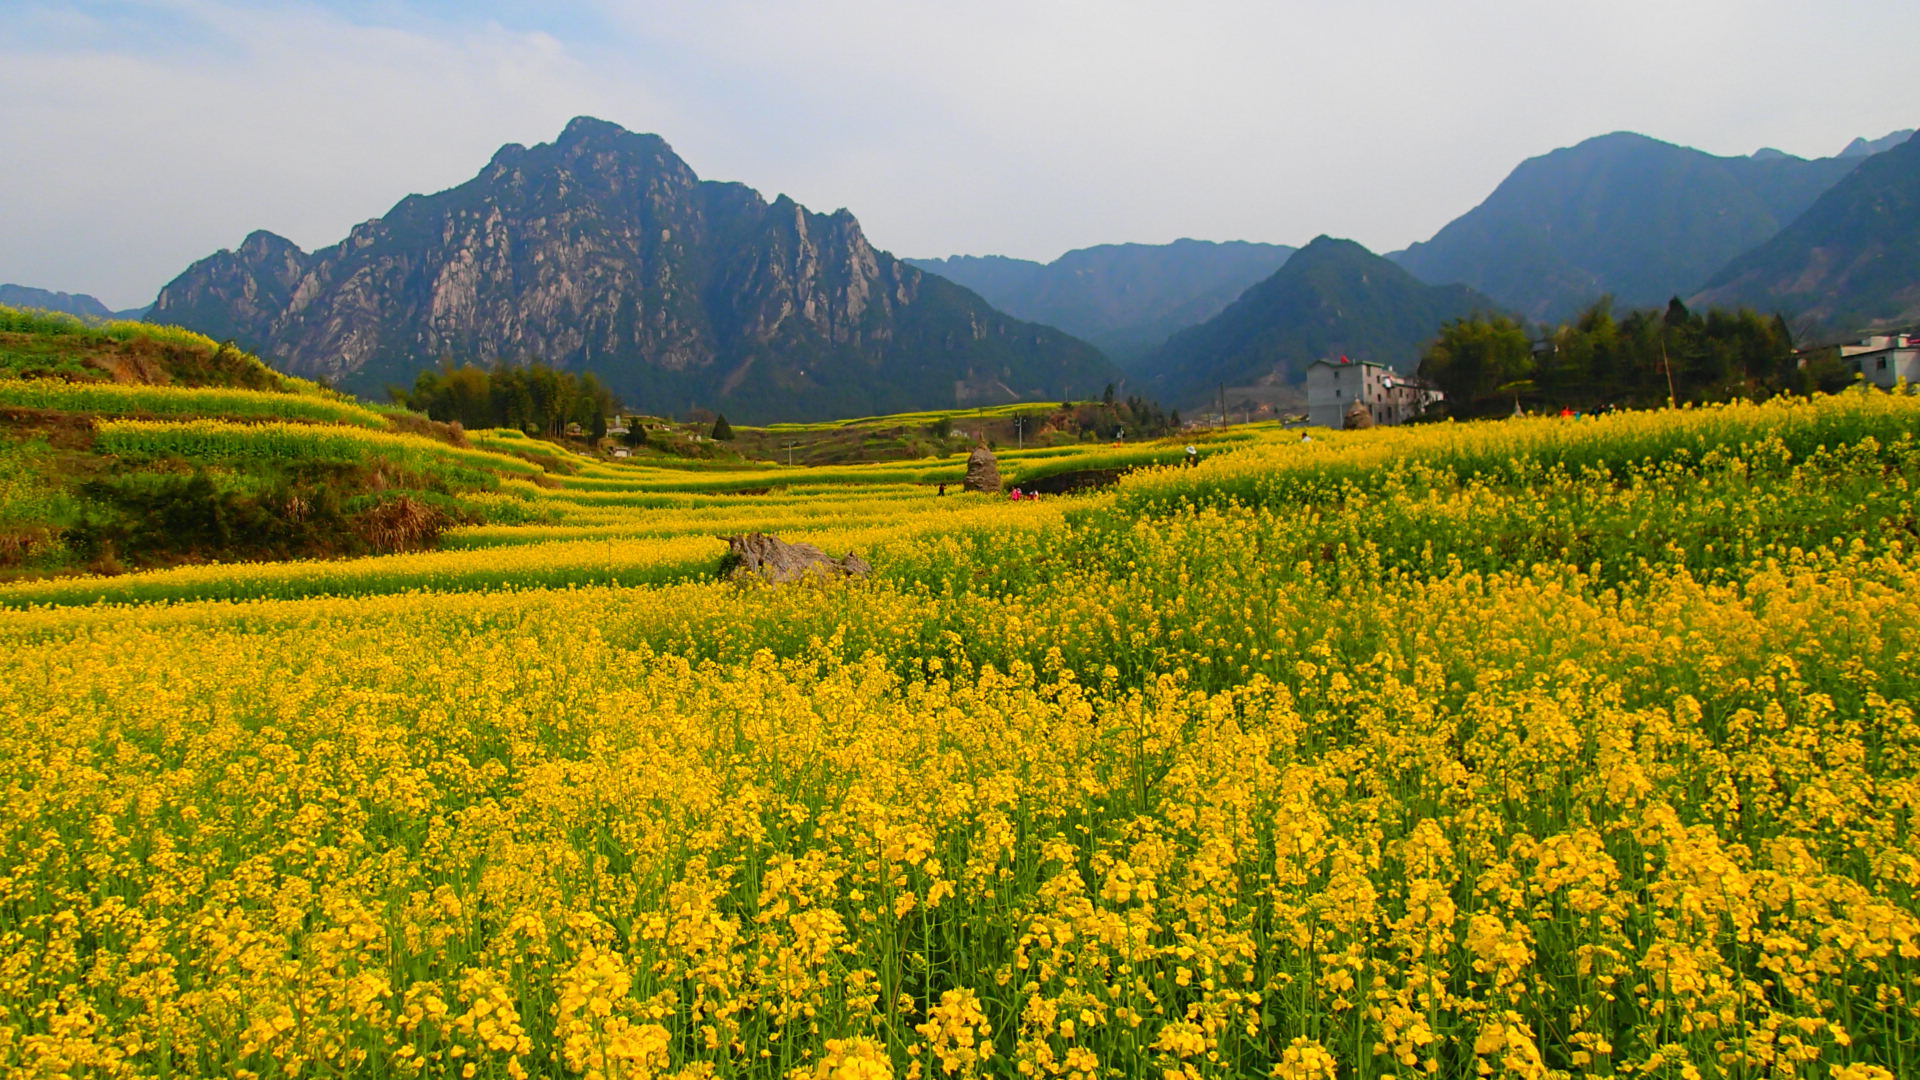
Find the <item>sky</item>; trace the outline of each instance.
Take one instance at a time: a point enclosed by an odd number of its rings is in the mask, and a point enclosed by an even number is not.
[[[1908,0],[1184,0],[599,0],[595,2],[338,0],[0,0],[0,281],[95,295],[114,308],[142,305],[190,263],[266,228],[312,251],[413,193],[440,191],[473,177],[501,144],[552,142],[570,117],[587,114],[664,137],[699,175],[789,195],[816,210],[852,209],[875,244],[900,255],[1001,254],[1044,260],[1092,244],[1197,238],[1302,244],[1321,233],[1352,238],[1381,253],[1424,239],[1483,199],[1519,161],[1611,131],[1630,130],[1725,155],[1772,147],[1810,158],[1920,122],[1920,86],[1875,58],[1879,48],[1920,40],[1920,5]]]

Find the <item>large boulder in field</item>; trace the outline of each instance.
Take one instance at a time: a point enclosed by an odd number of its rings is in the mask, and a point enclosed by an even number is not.
[[[761,580],[773,584],[784,584],[799,581],[823,581],[847,577],[864,577],[871,573],[871,565],[852,552],[837,560],[813,544],[787,542],[766,534],[756,533],[719,537],[729,543],[729,551],[722,564],[722,576],[735,581]]]
[[[969,457],[963,485],[964,490],[991,494],[1001,491],[1002,483],[995,456],[984,444],[975,447]]]

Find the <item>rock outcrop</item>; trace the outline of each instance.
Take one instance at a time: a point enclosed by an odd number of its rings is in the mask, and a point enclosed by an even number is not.
[[[962,485],[964,490],[991,494],[999,492],[1002,486],[1002,479],[998,470],[996,456],[984,445],[978,445],[969,455],[966,473]]]
[[[331,380],[349,389],[375,393],[447,358],[483,364],[540,359],[564,369],[594,372],[633,409],[669,413],[704,404],[737,420],[806,419],[1094,394],[1118,374],[1095,349],[1057,330],[1013,320],[962,287],[908,265],[871,246],[851,213],[816,214],[783,195],[769,203],[746,185],[700,180],[663,140],[583,116],[550,144],[504,146],[474,180],[435,195],[410,196],[339,243],[308,254],[273,233],[255,232],[239,248],[204,258],[164,287],[149,317],[235,341],[292,374]]]
[[[1112,487],[1130,468],[1078,470],[1051,474],[1042,477],[1022,480],[1020,487],[1023,491],[1030,494],[1061,495]]]
[[[722,576],[735,581],[762,581],[777,585],[809,580],[822,581],[848,577],[865,577],[873,571],[869,563],[852,552],[837,560],[815,545],[783,541],[771,535],[756,533],[719,537],[728,543],[729,551],[722,564]]]

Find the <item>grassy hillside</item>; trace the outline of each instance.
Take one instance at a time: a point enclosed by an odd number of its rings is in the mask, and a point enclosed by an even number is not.
[[[0,586],[0,913],[0,1069],[26,1076],[702,1076],[735,1078],[1068,1076],[1347,1077],[1909,1077],[1920,1026],[1920,831],[1911,826],[1920,777],[1920,567],[1912,497],[1920,478],[1920,397],[1851,394],[1707,408],[1316,433],[1244,427],[1197,466],[1139,471],[1105,494],[1032,502],[930,494],[923,482],[957,461],[681,471],[563,458],[462,498],[526,518],[453,531],[463,549],[307,563],[206,566]],[[861,583],[772,590],[710,580],[724,532],[757,526],[869,557],[875,574]],[[228,455],[236,424],[168,436]],[[1009,454],[1009,470],[1113,447]],[[396,438],[337,423],[314,438]]]

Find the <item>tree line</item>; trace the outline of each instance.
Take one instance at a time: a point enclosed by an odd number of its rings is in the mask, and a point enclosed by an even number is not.
[[[497,364],[488,369],[468,363],[457,367],[445,362],[438,368],[421,371],[411,389],[393,388],[390,392],[397,402],[439,421],[460,423],[469,428],[506,427],[553,438],[564,435],[569,424],[577,424],[594,441],[603,437],[620,407],[618,399],[594,374],[560,371],[542,362],[520,365]]]
[[[1423,354],[1418,373],[1444,391],[1448,415],[1466,417],[1511,413],[1520,408],[1590,410],[1764,397],[1784,392],[1805,393],[1843,389],[1853,378],[1834,349],[1798,353],[1785,320],[1746,309],[1693,312],[1677,297],[1666,306],[1615,315],[1611,298],[1602,298],[1574,319],[1537,338],[1521,323],[1504,315],[1481,315],[1450,321]]]

